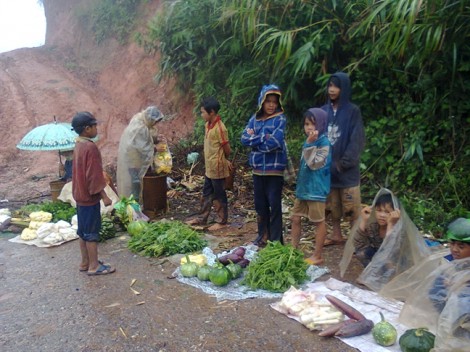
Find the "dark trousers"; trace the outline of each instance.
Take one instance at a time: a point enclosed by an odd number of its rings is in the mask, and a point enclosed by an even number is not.
[[[283,176],[265,176],[253,175],[254,191],[254,199],[255,207],[258,217],[258,236],[257,240],[261,240],[266,233],[269,241],[279,241],[283,244],[282,225],[282,191],[284,183],[284,179]]]
[[[228,204],[227,195],[225,189],[225,179],[212,179],[205,176],[205,179],[203,189],[203,196],[201,210],[202,219],[201,223],[207,223],[207,222],[213,203],[216,214],[216,222],[220,224],[226,224],[228,220]]]
[[[225,179],[211,179],[206,176],[205,175],[205,179],[203,189],[203,196],[204,198],[208,198],[210,197],[214,200],[219,200],[221,203],[226,204],[228,203],[227,198],[226,192],[224,187]]]

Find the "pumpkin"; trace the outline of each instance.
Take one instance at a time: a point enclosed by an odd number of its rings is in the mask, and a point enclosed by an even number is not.
[[[243,270],[241,266],[235,263],[231,263],[226,266],[226,269],[230,271],[231,275],[232,278],[235,279],[241,276]]]
[[[189,257],[186,254],[186,263],[181,265],[180,268],[181,275],[184,277],[194,277],[197,275],[199,266],[195,263],[190,261]]]
[[[212,269],[211,267],[207,265],[204,265],[199,267],[197,274],[198,279],[202,281],[208,281],[209,279],[209,275]]]
[[[399,339],[399,343],[401,351],[406,352],[429,352],[434,346],[435,335],[430,332],[425,328],[419,328],[417,329],[411,329],[407,330],[401,335]]]
[[[224,286],[228,284],[231,279],[231,275],[229,270],[222,266],[222,267],[218,266],[214,266],[211,270],[209,274],[209,279],[214,285],[219,286]]]
[[[397,338],[397,331],[395,327],[390,323],[386,321],[382,313],[380,311],[381,321],[374,325],[372,332],[373,337],[376,343],[382,346],[391,346],[396,342]]]

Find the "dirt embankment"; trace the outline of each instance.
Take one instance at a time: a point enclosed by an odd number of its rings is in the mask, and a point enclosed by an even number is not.
[[[98,144],[103,154],[104,164],[115,165],[119,140],[123,130],[132,116],[149,105],[157,105],[165,114],[173,117],[172,122],[162,122],[159,130],[175,142],[193,130],[193,118],[191,100],[174,93],[172,82],[155,83],[154,77],[158,69],[157,57],[146,53],[134,43],[122,47],[112,39],[99,46],[95,44],[91,34],[81,27],[75,14],[78,8],[91,4],[89,0],[44,0],[47,23],[46,45],[40,48],[20,49],[0,54],[0,132],[3,140],[0,147],[0,199],[7,199],[12,202],[37,197],[49,193],[49,182],[58,177],[59,159],[57,152],[35,152],[17,150],[16,145],[27,132],[40,125],[52,122],[55,116],[59,122],[69,122],[76,111],[89,110],[100,120]],[[152,16],[158,8],[159,1],[150,1],[145,12],[148,17]]]

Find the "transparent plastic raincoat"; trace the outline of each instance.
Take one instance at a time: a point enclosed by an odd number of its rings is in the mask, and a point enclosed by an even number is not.
[[[469,351],[470,341],[470,257],[449,261],[449,249],[441,248],[423,261],[395,278],[391,282],[384,286],[379,293],[386,297],[404,300],[405,304],[399,316],[399,321],[412,328],[425,327],[436,335],[435,344],[433,351],[447,351],[458,352]]]
[[[152,135],[156,133],[155,124],[163,119],[163,115],[155,106],[151,106],[146,109],[134,115],[122,135],[119,144],[117,168],[117,186],[120,198],[123,196],[128,197],[132,194],[137,201],[141,199],[142,185],[143,178],[149,168],[152,164],[154,156],[154,145]]]
[[[375,204],[378,198],[384,194],[390,194],[393,202],[394,209],[400,209],[400,217],[390,233],[384,238],[382,243],[370,262],[359,276],[358,281],[375,291],[378,291],[393,278],[429,256],[431,252],[424,239],[403,208],[399,206],[399,201],[389,189],[382,188],[375,197],[371,209],[371,214],[366,224],[368,226],[373,223],[376,223]],[[346,244],[340,264],[340,275],[343,276],[349,265],[352,257],[355,251],[355,237],[359,236],[359,229],[360,221],[358,220],[353,227],[350,235]]]

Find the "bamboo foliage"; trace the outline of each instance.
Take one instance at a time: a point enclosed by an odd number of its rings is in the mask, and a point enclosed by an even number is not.
[[[362,108],[369,143],[362,157],[364,182],[374,184],[388,182],[398,191],[418,190],[427,197],[448,197],[444,201],[454,213],[470,202],[470,178],[450,176],[454,173],[470,172],[468,157],[470,153],[469,139],[470,93],[470,6],[468,0],[354,0],[350,1],[320,0],[174,0],[164,2],[163,11],[150,23],[147,44],[161,53],[159,76],[174,75],[184,91],[192,92],[198,101],[204,95],[217,95],[225,110],[221,111],[235,145],[242,129],[253,110],[260,85],[277,82],[282,88],[290,126],[301,123],[299,118],[307,107],[320,106],[325,103],[325,83],[330,73],[340,70],[348,72],[352,76],[354,101]],[[300,149],[303,136],[297,132],[292,141]],[[441,179],[438,170],[445,170],[445,180]],[[455,195],[455,189],[461,190],[463,194]],[[289,127],[293,132],[300,129]]]

